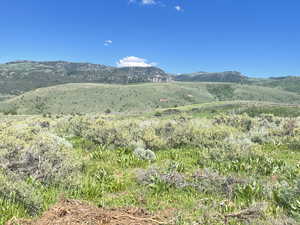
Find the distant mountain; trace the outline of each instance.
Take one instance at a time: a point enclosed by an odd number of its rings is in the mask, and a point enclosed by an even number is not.
[[[0,65],[0,102],[12,97],[38,88],[47,87],[63,84],[72,83],[86,83],[119,84],[148,83],[154,83],[167,82],[172,80],[184,82],[222,82],[244,84],[270,87],[300,94],[300,77],[294,76],[264,78],[266,79],[248,77],[236,71],[214,72],[199,72],[187,74],[173,75],[169,74],[158,68],[154,67],[125,67],[121,68],[89,63],[77,63],[62,61],[47,61],[43,62],[33,61],[15,61]]]
[[[0,93],[5,94],[18,94],[38,88],[68,83],[110,83],[123,84],[149,82],[165,82],[170,80],[170,76],[160,69],[155,67],[128,67],[120,68],[88,63],[76,63],[61,61],[38,62],[34,61],[16,61],[3,64],[0,64]]]
[[[187,74],[183,74],[175,76],[175,80],[177,81],[194,82],[226,82],[241,83],[246,82],[248,78],[240,73],[241,72],[233,71],[226,71],[224,72],[200,72]]]

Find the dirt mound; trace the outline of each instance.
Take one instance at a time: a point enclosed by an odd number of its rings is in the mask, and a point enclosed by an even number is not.
[[[146,212],[145,210],[136,208],[108,209],[98,208],[87,203],[75,200],[71,200],[63,199],[49,210],[42,215],[40,219],[32,220],[12,219],[5,225],[84,225],[149,225],[165,224],[158,218]]]

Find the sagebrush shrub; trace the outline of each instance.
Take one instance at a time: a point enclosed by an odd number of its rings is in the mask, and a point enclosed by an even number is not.
[[[4,175],[0,173],[0,198],[7,200],[13,203],[18,204],[25,208],[28,214],[31,215],[37,215],[40,211],[42,208],[42,198],[40,194],[35,190],[33,186],[20,179],[16,177],[15,176],[14,174]]]
[[[228,197],[233,197],[235,189],[239,185],[243,185],[247,184],[247,181],[231,176],[227,176],[229,177],[219,175],[217,172],[206,169],[206,168],[202,170],[197,172],[191,176],[184,175],[183,173],[180,173],[175,170],[165,170],[151,167],[151,168],[144,170],[139,170],[137,173],[137,179],[138,183],[151,186],[163,183],[170,186],[181,189],[189,187],[194,188],[200,192],[209,194],[214,193],[220,193],[225,195]]]
[[[11,173],[22,179],[27,177],[31,177],[45,184],[60,183],[65,183],[71,180],[80,169],[80,162],[76,160],[71,150],[72,149],[72,145],[64,139],[48,132],[32,133],[27,130],[18,131],[13,129],[0,134],[0,167],[4,173]]]
[[[88,139],[99,145],[121,147],[129,148],[135,145],[134,143],[143,143],[144,146],[149,149],[154,150],[170,148],[176,148],[188,146],[203,147],[208,147],[218,145],[220,142],[233,133],[237,133],[237,129],[223,125],[217,126],[213,126],[213,124],[206,122],[202,123],[197,120],[169,120],[165,121],[153,120],[143,120],[145,121],[133,120],[126,121],[120,120],[115,120],[101,119],[94,121],[90,118],[86,117],[73,117],[68,125],[64,125],[66,129],[61,129],[62,124],[58,125],[60,131],[64,130],[64,132]]]
[[[208,193],[219,193],[227,196],[228,197],[233,197],[234,195],[235,190],[238,186],[239,185],[244,185],[248,183],[248,181],[244,179],[242,179],[232,176],[223,176],[221,175],[217,172],[210,169],[205,168],[204,169],[197,171],[196,171],[195,175],[194,173],[191,180],[192,184],[192,186],[198,190],[198,191]]]
[[[181,174],[175,171],[164,172],[159,170],[158,168],[150,168],[146,170],[139,170],[137,173],[137,179],[138,183],[145,185],[150,185],[150,187],[153,187],[153,185],[159,185],[163,184],[167,185],[171,187],[182,188],[188,187],[189,185],[184,176]]]
[[[143,160],[154,161],[156,158],[156,156],[154,152],[148,149],[145,149],[141,147],[137,147],[134,151],[134,155],[138,157],[139,159]]]

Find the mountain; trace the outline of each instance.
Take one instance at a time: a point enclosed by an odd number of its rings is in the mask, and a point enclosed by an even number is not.
[[[109,109],[109,111],[114,113],[125,112],[143,112],[152,111],[158,108],[165,108],[188,105],[220,101],[230,101],[243,100],[281,103],[300,104],[300,95],[275,88],[231,83],[179,82],[172,82],[168,83],[149,83],[125,85],[84,83],[66,84],[37,89],[12,98],[4,101],[0,102],[0,112],[14,112],[20,114],[31,114],[50,113],[57,114],[62,113],[66,114],[71,113],[85,113],[104,112]]]
[[[18,94],[38,88],[68,83],[108,83],[123,84],[147,82],[166,82],[170,80],[170,76],[160,69],[155,67],[128,67],[120,68],[88,63],[76,63],[61,61],[38,62],[34,61],[16,61],[3,64],[0,64],[0,94]]]
[[[177,81],[194,82],[225,82],[242,83],[246,82],[248,78],[240,73],[241,72],[233,71],[227,71],[223,72],[201,72],[186,74],[177,75],[174,79]]]

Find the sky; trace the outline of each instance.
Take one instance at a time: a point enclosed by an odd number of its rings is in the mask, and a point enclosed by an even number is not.
[[[88,62],[116,66],[157,66],[171,73],[184,73],[200,71],[212,72],[234,70],[239,71],[246,75],[258,77],[293,75],[300,75],[300,0],[294,0],[25,0],[1,0],[0,28],[0,63],[18,60],[62,60],[78,62]]]

